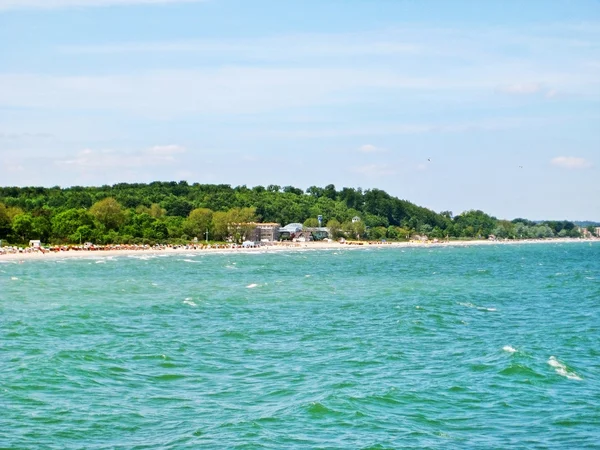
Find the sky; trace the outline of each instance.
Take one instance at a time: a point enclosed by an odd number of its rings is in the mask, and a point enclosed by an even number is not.
[[[479,209],[499,218],[600,220],[600,1],[489,0],[0,0],[0,186],[89,186],[127,182],[176,181],[238,185],[322,186],[376,188],[439,212]]]

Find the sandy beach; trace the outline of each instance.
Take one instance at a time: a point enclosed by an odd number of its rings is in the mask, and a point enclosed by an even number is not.
[[[551,243],[558,244],[590,242],[600,242],[600,239],[555,238],[555,239],[521,240],[468,240],[464,241],[422,242],[417,241],[405,242],[362,242],[348,241],[344,243],[334,242],[320,242],[274,243],[250,248],[238,246],[214,246],[207,248],[188,246],[173,246],[125,248],[96,249],[92,250],[73,247],[67,250],[51,251],[45,250],[21,249],[22,251],[4,253],[0,251],[0,262],[5,261],[46,260],[68,258],[96,258],[103,257],[152,255],[203,254],[246,253],[267,253],[285,251],[325,250],[342,249],[347,250],[371,248],[424,248],[483,246],[496,245],[545,244]]]

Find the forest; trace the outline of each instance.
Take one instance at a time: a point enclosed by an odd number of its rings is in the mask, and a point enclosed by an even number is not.
[[[570,221],[533,222],[525,219],[499,220],[479,210],[471,210],[455,215],[450,211],[436,212],[390,195],[378,189],[343,188],[339,191],[331,184],[324,187],[311,186],[306,191],[290,186],[271,185],[251,187],[181,182],[123,183],[98,187],[0,187],[0,239],[6,244],[25,244],[31,239],[38,239],[47,244],[79,244],[85,242],[100,244],[128,244],[187,243],[194,239],[216,241],[244,238],[239,226],[253,222],[302,223],[307,227],[318,226],[317,216],[322,216],[324,225],[329,227],[334,238],[381,240],[407,240],[419,235],[434,239],[487,238],[491,235],[503,239],[566,237],[580,237],[579,229]]]

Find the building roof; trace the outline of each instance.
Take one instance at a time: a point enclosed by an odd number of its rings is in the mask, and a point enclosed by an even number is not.
[[[286,231],[291,232],[301,231],[303,228],[303,224],[299,223],[291,223],[282,228],[282,230]]]

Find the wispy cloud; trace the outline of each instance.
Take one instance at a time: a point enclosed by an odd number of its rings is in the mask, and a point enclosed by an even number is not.
[[[0,132],[0,140],[13,140],[36,139],[46,139],[54,137],[52,134],[48,133],[8,133]]]
[[[311,129],[287,131],[270,131],[255,134],[262,136],[297,139],[329,138],[344,137],[360,137],[394,135],[414,135],[434,133],[444,134],[451,133],[462,133],[474,131],[494,131],[561,123],[570,119],[563,117],[550,118],[538,117],[500,117],[491,119],[477,119],[460,122],[448,121],[436,123],[391,123],[378,125],[366,124],[343,128],[329,127],[325,129]],[[358,152],[369,153],[386,150],[377,147],[371,148],[371,143],[358,148]]]
[[[108,6],[131,5],[169,4],[176,3],[198,3],[206,0],[0,0],[0,11],[12,10],[35,9],[46,9],[44,10],[78,7],[79,8],[86,7],[101,7]]]
[[[358,150],[363,153],[373,153],[380,152],[383,150],[382,149],[371,144],[365,144],[361,146],[360,146]]]
[[[370,177],[387,176],[395,175],[398,171],[390,165],[386,164],[368,164],[366,165],[358,166],[353,168],[352,172]]]
[[[160,145],[154,146],[147,150],[147,154],[168,160],[174,160],[174,155],[186,152],[186,148],[182,146],[174,144],[168,145]]]
[[[546,87],[543,83],[533,82],[527,83],[516,83],[499,86],[498,91],[508,94],[515,95],[542,95],[546,98],[554,98],[557,94],[557,90]]]
[[[162,117],[192,112],[211,113],[251,113],[311,105],[333,104],[351,100],[354,92],[369,88],[386,89],[438,90],[445,88],[434,81],[416,77],[406,77],[384,69],[322,68],[271,68],[226,67],[217,69],[165,71],[157,71],[131,75],[97,76],[54,76],[15,74],[0,75],[0,106],[35,108],[131,111],[142,114]],[[338,93],[346,94],[342,100]]]
[[[592,166],[591,162],[585,159],[580,157],[564,156],[560,156],[552,159],[551,164],[558,167],[570,169],[584,169],[588,168]]]
[[[511,94],[522,94],[526,95],[539,93],[543,88],[540,83],[514,83],[516,84],[511,84],[498,87],[500,91]]]
[[[306,57],[351,56],[376,56],[387,57],[395,55],[417,55],[426,50],[423,46],[411,43],[408,37],[404,38],[375,33],[359,34],[298,34],[239,39],[196,39],[161,41],[123,42],[102,44],[66,45],[57,48],[61,53],[72,54],[87,54],[104,55],[130,53],[191,53],[207,55],[230,56],[238,55],[246,59],[251,58],[266,60]]]
[[[84,149],[72,157],[55,161],[56,164],[66,169],[70,168],[76,170],[113,169],[123,170],[124,169],[136,169],[146,167],[153,167],[176,162],[177,158],[173,155],[185,152],[185,148],[178,145],[167,145],[163,146],[155,146],[141,151],[133,152],[123,152],[110,149],[102,150]]]

